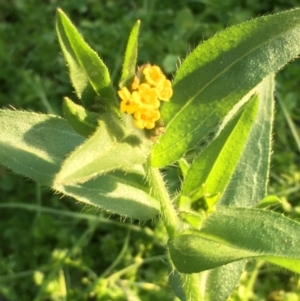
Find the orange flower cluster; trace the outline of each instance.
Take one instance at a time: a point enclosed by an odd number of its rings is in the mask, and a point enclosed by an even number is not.
[[[120,108],[122,112],[133,115],[134,119],[134,123],[137,128],[144,129],[153,129],[155,126],[155,122],[160,119],[160,114],[159,109],[160,105],[160,101],[168,101],[171,97],[173,93],[171,83],[164,75],[159,67],[154,65],[146,64],[139,68],[136,77],[135,75],[130,91],[126,86],[117,92],[121,100]]]

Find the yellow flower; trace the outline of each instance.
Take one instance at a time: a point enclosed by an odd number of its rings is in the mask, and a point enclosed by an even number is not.
[[[147,83],[151,85],[159,88],[162,87],[166,79],[165,75],[162,73],[161,69],[157,66],[156,65],[152,66],[150,64],[146,64],[143,68],[142,71],[143,75],[144,75],[147,82]]]
[[[160,103],[158,99],[159,93],[157,89],[156,88],[152,88],[147,84],[143,83],[145,84],[140,84],[138,88],[138,91],[134,91],[132,94],[133,99],[135,103],[139,104],[139,106],[143,108],[154,109],[158,108],[160,105]]]
[[[165,81],[161,90],[159,90],[159,99],[165,101],[169,101],[172,96],[173,92],[172,88],[171,83],[169,80],[165,80]]]
[[[160,112],[157,110],[148,110],[143,109],[136,111],[134,114],[134,119],[135,117],[134,123],[136,127],[142,129],[146,128],[147,129],[151,129],[155,127],[155,123],[160,117]]]
[[[121,112],[125,112],[129,114],[133,114],[138,108],[138,106],[134,101],[132,96],[128,89],[125,87],[122,88],[122,89],[118,91],[118,94],[119,96],[122,100],[120,106]]]
[[[135,75],[134,80],[131,86],[131,89],[134,90],[138,89],[140,81],[138,77],[136,76]]]

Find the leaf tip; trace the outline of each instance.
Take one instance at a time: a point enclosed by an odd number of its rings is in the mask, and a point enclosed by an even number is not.
[[[59,7],[56,9],[56,13],[59,14],[64,14],[62,9]]]

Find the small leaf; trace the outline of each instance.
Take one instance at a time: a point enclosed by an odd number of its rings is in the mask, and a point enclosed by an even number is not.
[[[189,163],[183,158],[182,158],[178,160],[178,165],[182,174],[183,178],[185,178],[190,167]]]
[[[99,125],[99,114],[97,113],[91,112],[87,110],[83,107],[79,105],[78,105],[68,98],[64,96],[63,108],[64,116],[68,122],[75,131],[81,135],[85,137],[89,137],[96,129]]]
[[[138,39],[140,24],[140,20],[138,20],[132,29],[128,40],[123,64],[121,78],[120,77],[119,87],[122,87],[127,85],[132,81],[135,74],[138,49]]]
[[[269,195],[267,196],[260,201],[256,206],[256,208],[266,208],[270,206],[279,205],[281,202],[280,198],[274,195]]]
[[[55,180],[56,184],[61,184],[82,183],[97,176],[117,169],[121,169],[128,172],[135,165],[145,163],[150,150],[151,144],[150,140],[145,138],[138,129],[128,130],[119,119],[112,114],[107,114],[106,116],[102,115],[100,125],[95,133],[84,143],[77,148],[64,162],[60,171]]]
[[[190,197],[192,200],[196,200],[206,195],[222,194],[224,191],[233,173],[241,155],[245,143],[256,115],[258,106],[258,98],[255,94],[251,99],[239,112],[239,113],[228,122],[225,127],[218,136],[195,160],[192,164],[183,183],[182,195]],[[217,201],[218,198],[207,198],[207,204],[210,209],[215,204],[212,200]]]
[[[184,273],[195,273],[214,268],[243,259],[253,258],[262,259],[295,272],[300,273],[300,237],[299,239],[300,224],[295,221],[285,217],[280,214],[269,211],[257,209],[229,207],[220,207],[217,211],[211,214],[204,223],[200,231],[195,230],[191,233],[179,235],[169,241],[169,245],[170,255],[173,262],[178,271]]]
[[[36,181],[41,184],[51,187],[57,191],[66,195],[73,197],[77,200],[110,212],[131,218],[142,219],[147,219],[152,218],[158,214],[160,206],[158,201],[153,198],[148,194],[149,188],[145,180],[145,172],[140,164],[131,168],[131,172],[125,173],[120,171],[101,176],[82,184],[77,184],[73,186],[67,186],[52,182],[58,172],[65,157],[73,150],[84,142],[84,138],[76,133],[68,124],[65,119],[56,116],[19,111],[0,110],[0,163],[17,173],[21,174]]]
[[[77,95],[81,100],[85,107],[89,107],[95,103],[95,96],[98,95],[108,108],[117,111],[118,106],[117,103],[117,99],[115,94],[107,67],[105,65],[94,50],[93,51],[83,39],[75,27],[61,9],[57,10],[56,28],[58,39],[66,61],[69,68],[71,81],[75,89]]]
[[[206,216],[205,211],[196,212],[192,210],[189,211],[185,210],[180,210],[179,217],[185,222],[186,222],[194,228],[197,229],[199,229],[203,221],[205,220]]]
[[[287,62],[296,57],[300,52],[300,44],[294,42],[300,40],[300,9],[296,9],[270,16],[261,17],[224,30],[207,41],[199,45],[184,61],[178,71],[174,80],[173,95],[172,99],[162,107],[161,115],[166,125],[166,133],[159,138],[152,151],[152,165],[156,167],[163,167],[177,160],[186,152],[194,147],[205,135],[219,124],[237,102],[263,80],[267,76],[281,69]]]

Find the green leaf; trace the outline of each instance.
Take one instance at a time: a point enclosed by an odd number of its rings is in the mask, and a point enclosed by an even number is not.
[[[149,188],[146,183],[145,179],[146,175],[142,167],[138,166],[126,174],[120,171],[98,177],[83,184],[69,185],[63,185],[53,182],[56,175],[59,171],[65,157],[73,150],[84,142],[84,138],[76,133],[68,124],[66,120],[57,116],[18,111],[0,110],[0,163],[17,173],[21,174],[66,195],[72,196],[77,200],[110,212],[131,218],[144,219],[152,218],[158,214],[160,206],[158,201],[151,197],[148,193]]]
[[[182,175],[184,179],[185,178],[190,167],[189,163],[187,162],[185,158],[182,158],[178,160],[178,165],[180,169]]]
[[[96,129],[99,125],[99,114],[97,113],[91,112],[87,110],[83,107],[75,103],[67,97],[64,97],[63,108],[64,115],[66,119],[71,126],[76,132],[85,137],[89,137]]]
[[[137,57],[138,49],[138,39],[140,24],[140,20],[138,20],[132,29],[128,40],[123,64],[121,78],[120,77],[119,87],[122,87],[128,85],[133,79],[135,74],[136,68]]]
[[[243,269],[245,261],[238,261],[215,269],[211,271],[206,271],[198,275],[199,279],[199,286],[201,286],[202,292],[202,300],[209,301],[223,301],[227,300],[231,293],[235,288],[240,278],[240,273]],[[182,285],[183,278],[181,274],[175,269],[168,272],[169,276],[169,284],[177,297],[182,301],[187,301]]]
[[[272,127],[274,116],[274,101],[273,97],[274,93],[274,76],[272,75],[264,80],[256,89],[259,99],[259,103],[258,112],[242,154],[234,173],[227,187],[225,192],[218,203],[218,205],[229,206],[237,206],[244,207],[256,205],[258,201],[266,197],[269,174],[272,141]]]
[[[90,180],[82,184],[70,185],[61,185],[57,183],[54,183],[53,188],[58,191],[72,197],[81,202],[99,207],[109,212],[118,214],[126,217],[143,220],[149,219],[155,217],[160,212],[160,205],[158,201],[151,197],[145,189],[145,177],[131,173],[127,173],[120,171],[116,171]]]
[[[268,75],[277,71],[281,68],[290,60],[296,57],[300,52],[300,44],[294,41],[300,40],[300,9],[296,9],[281,13],[258,18],[227,29],[201,44],[185,59],[178,71],[174,80],[174,93],[172,99],[162,107],[162,117],[166,125],[166,133],[162,135],[155,145],[152,152],[152,166],[163,167],[177,160],[203,138],[208,132],[219,124],[237,102]]]
[[[179,213],[180,219],[185,222],[186,222],[191,226],[196,229],[199,229],[203,221],[205,220],[206,216],[206,212],[203,210],[199,210],[199,212],[195,212],[194,210],[183,210],[181,209]]]
[[[57,116],[20,111],[0,110],[0,145],[0,163],[12,169],[15,173],[21,174],[47,186],[51,186],[54,176],[59,170],[61,164],[65,156],[73,150],[77,146],[84,142],[84,138],[75,133],[65,120]]]
[[[180,301],[187,301],[184,290],[182,284],[183,280],[181,275],[177,271],[176,269],[173,270],[168,272],[169,276],[168,278],[170,287],[171,287],[173,292]]]
[[[202,285],[203,289],[204,301],[226,301],[238,284],[246,262],[245,259],[241,261],[233,262],[211,270],[200,273],[203,282]]]
[[[59,42],[64,55],[64,57],[69,68],[71,81],[75,89],[77,95],[81,100],[85,107],[89,107],[95,103],[95,96],[98,95],[108,108],[117,111],[118,106],[117,103],[117,99],[113,88],[109,73],[107,68],[96,52],[90,48],[88,44],[83,39],[75,27],[61,9],[57,9],[56,29]]]
[[[182,195],[190,198],[194,201],[202,197],[223,193],[233,173],[242,153],[244,145],[247,140],[249,132],[257,114],[258,102],[258,98],[255,94],[248,103],[240,110],[238,114],[231,119],[217,137],[195,160],[188,171],[182,189]],[[212,208],[217,198],[207,198],[206,201],[209,208]]]
[[[281,201],[280,198],[275,195],[269,195],[267,196],[261,200],[260,201],[256,206],[256,208],[260,208],[263,209],[272,206],[276,205],[280,205]]]
[[[271,145],[271,134],[274,111],[274,103],[273,99],[274,89],[274,77],[270,76],[256,87],[259,99],[259,109],[243,152],[235,171],[223,195],[216,206],[250,206],[256,204],[257,201],[265,197],[268,179],[270,161]],[[243,267],[245,264],[245,260],[235,262],[204,272],[206,281],[205,286],[205,296],[207,301],[225,301],[238,282],[238,278],[242,273]]]
[[[299,223],[274,212],[257,209],[229,207],[220,207],[216,212],[211,214],[204,223],[201,230],[186,234],[179,235],[169,241],[169,245],[170,255],[173,262],[178,271],[184,273],[195,273],[214,268],[243,259],[253,258],[262,259],[295,272],[300,273],[300,240],[299,235],[300,227]]]
[[[122,121],[118,119],[112,114],[101,115],[100,125],[94,134],[83,144],[78,147],[64,162],[60,171],[54,182],[61,184],[82,183],[97,176],[117,169],[121,169],[128,172],[135,165],[145,163],[150,151],[151,143],[143,134],[143,132],[133,127],[129,131],[124,125]]]

